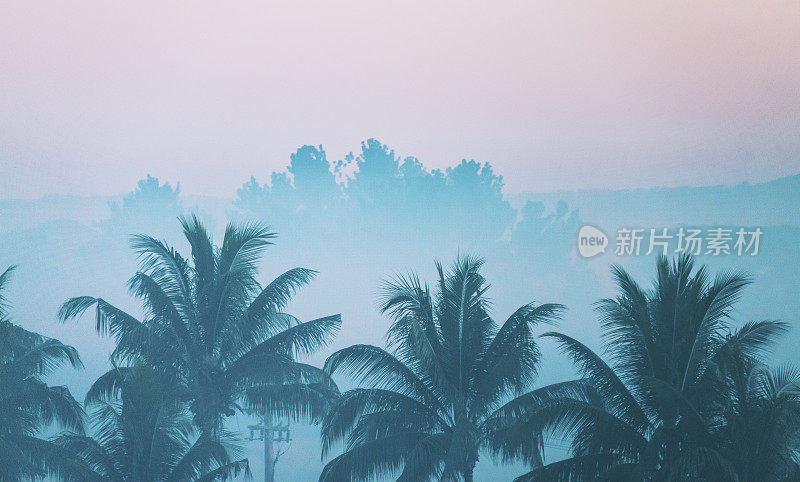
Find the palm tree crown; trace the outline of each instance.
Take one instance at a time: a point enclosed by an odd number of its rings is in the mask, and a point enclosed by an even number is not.
[[[93,409],[94,437],[71,434],[64,434],[56,438],[55,444],[60,447],[60,477],[66,481],[86,482],[95,481],[131,482],[142,481],[172,481],[177,482],[226,480],[241,473],[249,475],[247,460],[230,461],[228,453],[232,450],[205,434],[198,435],[186,403],[187,393],[163,374],[143,365],[131,367],[116,368],[98,379],[87,394],[86,404]]]
[[[651,290],[642,289],[621,267],[613,268],[620,296],[598,302],[609,363],[580,342],[560,333],[549,333],[576,364],[585,378],[575,382],[579,396],[555,398],[519,417],[508,431],[521,437],[507,442],[513,447],[526,444],[525,436],[555,430],[572,440],[572,458],[536,468],[519,481],[559,480],[746,480],[732,455],[740,448],[731,442],[735,433],[750,451],[752,442],[745,439],[742,425],[753,427],[747,406],[760,407],[780,398],[786,411],[781,414],[793,421],[780,431],[781,436],[768,439],[779,454],[773,460],[790,460],[797,436],[797,378],[795,372],[777,379],[754,367],[763,367],[761,359],[777,336],[785,331],[786,324],[772,321],[749,322],[733,330],[730,315],[749,278],[737,273],[722,273],[711,282],[704,267],[694,270],[693,258],[683,255],[671,263],[664,257],[658,258],[656,283]]]
[[[390,351],[369,345],[356,345],[336,352],[326,361],[325,370],[330,373],[348,372],[366,387],[346,391],[322,423],[323,452],[327,453],[337,441],[345,439],[346,451],[328,463],[319,479],[326,481],[365,479],[400,472],[399,480],[418,481],[434,478],[470,480],[481,449],[487,446],[494,436],[491,420],[518,400],[509,400],[529,388],[535,378],[540,355],[533,332],[535,324],[556,321],[563,307],[558,304],[523,305],[500,326],[489,315],[488,285],[479,272],[483,261],[469,257],[458,259],[447,273],[437,262],[439,278],[435,294],[414,275],[397,277],[383,286],[382,311],[389,314],[394,321],[387,334]]]
[[[313,278],[315,271],[302,268],[288,270],[263,288],[256,279],[258,260],[275,235],[262,225],[228,226],[221,246],[215,246],[208,232],[196,217],[181,220],[185,236],[192,248],[189,260],[168,245],[149,236],[138,235],[133,238],[133,246],[141,261],[141,269],[129,281],[130,292],[144,303],[144,319],[140,321],[100,298],[84,296],[68,300],[59,311],[61,320],[71,319],[95,305],[97,331],[115,337],[117,345],[111,359],[118,363],[138,361],[170,374],[191,393],[191,409],[196,423],[206,432],[219,432],[224,418],[240,410],[242,400],[251,408],[267,409],[276,415],[320,417],[332,395],[336,393],[335,387],[321,370],[296,361],[294,356],[307,354],[326,344],[341,326],[340,314],[303,323],[283,311],[295,291]]]
[[[0,481],[13,481],[39,477],[52,471],[52,450],[48,442],[37,437],[41,428],[56,423],[62,427],[79,432],[83,431],[83,411],[65,386],[48,386],[44,380],[53,370],[65,364],[75,367],[81,367],[80,359],[75,349],[60,342],[23,329],[7,320],[7,303],[4,292],[14,268],[10,267],[0,275]]]
[[[721,376],[715,391],[718,395],[712,413],[716,417],[713,434],[716,447],[739,481],[777,481],[800,480],[800,369],[787,365],[770,368],[761,360],[744,354],[733,344],[733,352],[724,356],[728,359],[720,363]]]

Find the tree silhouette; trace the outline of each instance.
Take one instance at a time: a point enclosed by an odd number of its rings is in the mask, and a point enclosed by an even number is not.
[[[8,303],[4,293],[14,268],[5,269],[0,278],[0,480],[14,481],[41,477],[54,471],[53,447],[39,436],[42,429],[55,423],[62,427],[82,433],[83,429],[83,411],[65,386],[48,386],[44,379],[57,368],[65,364],[74,367],[81,367],[80,357],[75,349],[60,342],[23,329],[8,320]]]
[[[692,257],[682,256],[671,263],[664,257],[658,258],[656,283],[650,291],[642,288],[620,267],[613,268],[620,295],[615,299],[604,299],[598,303],[610,365],[580,342],[560,333],[548,333],[573,360],[585,378],[572,383],[583,388],[568,397],[555,398],[538,407],[529,407],[503,426],[503,444],[495,448],[514,454],[524,453],[531,439],[553,431],[572,440],[572,457],[544,466],[537,466],[518,481],[560,480],[778,480],[795,468],[799,422],[797,373],[792,369],[772,373],[763,371],[763,359],[775,338],[786,330],[786,324],[773,321],[749,322],[733,330],[730,314],[749,278],[738,273],[719,274],[712,282],[704,266],[695,271]],[[769,432],[754,438],[752,432],[769,418]]]
[[[400,277],[384,284],[382,307],[395,321],[386,335],[392,352],[370,345],[356,345],[336,352],[326,361],[325,370],[330,373],[349,373],[366,387],[346,391],[322,423],[323,454],[327,454],[338,440],[345,440],[345,452],[330,461],[319,478],[323,481],[358,480],[400,472],[399,480],[419,481],[435,478],[472,480],[474,468],[482,448],[489,446],[495,437],[493,418],[520,401],[515,397],[529,388],[536,376],[540,355],[533,331],[537,324],[554,322],[563,308],[559,304],[523,305],[500,326],[489,315],[488,286],[480,273],[482,260],[460,257],[447,272],[437,263],[439,278],[435,294],[414,275]],[[535,391],[520,396],[526,399],[539,398],[543,393]]]
[[[228,453],[238,451],[205,434],[198,434],[188,407],[189,393],[181,386],[164,374],[144,365],[116,368],[97,380],[87,394],[86,404],[92,411],[95,437],[63,433],[53,441],[61,449],[58,454],[60,478],[66,481],[97,481],[132,482],[141,481],[222,481],[241,474],[249,475],[249,467],[246,459],[232,461]]]
[[[327,343],[340,327],[341,315],[328,316],[303,323],[283,311],[295,291],[310,281],[316,272],[303,268],[296,268],[283,273],[263,288],[256,279],[258,260],[275,235],[264,225],[227,226],[222,246],[217,247],[204,227],[196,217],[180,220],[191,249],[191,259],[184,258],[175,249],[149,236],[136,235],[132,243],[141,260],[141,270],[129,280],[130,293],[143,302],[145,317],[140,321],[100,298],[84,296],[71,299],[62,305],[59,316],[63,321],[75,317],[95,306],[96,331],[114,337],[117,343],[111,359],[118,363],[141,362],[170,375],[191,393],[190,409],[198,426],[206,433],[219,434],[224,419],[242,408],[241,402],[250,408],[268,411],[276,416],[320,418],[337,388],[321,370],[295,360],[295,356],[308,354]]]

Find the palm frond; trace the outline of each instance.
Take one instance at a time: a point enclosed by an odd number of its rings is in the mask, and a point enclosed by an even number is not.
[[[765,398],[771,400],[775,400],[781,397],[790,397],[800,404],[800,369],[792,365],[784,364],[766,372],[763,377],[760,386],[760,394]]]
[[[252,222],[241,226],[231,224],[227,226],[223,242],[219,254],[216,268],[218,273],[222,274],[243,272],[247,275],[255,275],[256,264],[266,247],[273,244],[271,240],[277,237],[276,233],[270,231],[269,226],[256,222]]]
[[[346,391],[337,401],[323,419],[321,428],[322,448],[323,456],[327,454],[333,444],[345,438],[356,426],[364,415],[376,413],[390,413],[393,418],[380,425],[386,430],[392,430],[394,426],[404,430],[412,428],[408,426],[407,421],[402,419],[403,415],[413,416],[417,424],[414,428],[421,431],[432,431],[445,430],[449,425],[448,421],[442,418],[442,414],[436,412],[432,407],[406,395],[390,390],[372,388],[368,389],[361,388]]]
[[[317,423],[322,420],[339,396],[339,391],[335,384],[326,374],[322,373],[325,378],[316,381],[310,380],[303,382],[254,386],[247,389],[244,398],[248,408],[259,413],[266,413],[281,419],[299,420]]]
[[[316,276],[316,271],[304,268],[294,268],[281,274],[266,286],[253,300],[247,308],[246,320],[250,325],[270,324],[275,313],[281,313],[298,289],[307,284]],[[281,324],[275,327],[267,326],[265,331],[268,336],[275,334],[284,328]]]
[[[4,293],[16,267],[17,266],[13,265],[4,270],[0,276],[0,320],[4,320],[8,314],[8,301]]]
[[[603,396],[603,400],[609,405],[611,410],[631,425],[641,430],[649,425],[649,420],[643,408],[625,384],[617,375],[600,357],[587,347],[578,341],[566,335],[554,332],[548,332],[542,336],[553,338],[558,342],[563,352],[569,355],[595,389]]]
[[[99,334],[116,338],[124,336],[139,339],[145,339],[148,332],[147,327],[137,319],[112,305],[101,298],[97,298],[86,296],[72,298],[64,303],[60,308],[58,315],[59,320],[64,322],[77,317],[93,306],[95,306],[95,329]]]
[[[724,327],[720,324],[731,316],[732,306],[740,298],[743,288],[751,282],[747,276],[739,273],[726,273],[718,276],[713,285],[705,295],[707,307],[704,311],[700,325],[689,355],[681,387],[684,389],[695,382],[700,378],[705,367],[705,362],[713,358],[713,350],[722,335],[721,331]]]
[[[82,368],[83,366],[77,351],[75,348],[63,344],[57,340],[43,337],[41,342],[35,344],[8,363],[3,366],[1,370],[12,371],[16,371],[20,373],[32,374],[38,376],[44,376],[49,374],[54,370],[59,367],[66,364],[74,368]]]
[[[424,440],[427,434],[412,432],[405,432],[383,438],[355,447],[327,463],[319,479],[320,482],[339,482],[355,478],[361,480],[371,480],[397,472],[402,468],[406,457],[420,441]]]
[[[514,482],[586,482],[598,480],[603,480],[602,476],[613,467],[617,467],[622,459],[618,456],[613,454],[593,454],[573,457],[538,468],[514,479]]]
[[[248,459],[243,459],[236,461],[230,462],[207,473],[195,481],[200,482],[211,482],[228,480],[242,475],[246,480],[250,480],[252,477],[250,470]]]
[[[341,326],[341,314],[327,316],[306,322],[299,322],[293,326],[287,327],[253,348],[249,349],[246,356],[262,353],[275,353],[284,354],[294,357],[306,356],[327,345],[337,334]]]
[[[440,480],[443,475],[443,466],[442,462],[445,458],[448,450],[452,444],[452,435],[448,433],[435,433],[427,436],[418,441],[414,448],[405,456],[403,471],[398,478],[398,482],[414,482],[421,481]]]
[[[521,387],[530,387],[537,374],[541,355],[532,328],[539,323],[556,323],[564,309],[563,305],[553,304],[535,305],[531,303],[519,308],[503,325],[497,332],[488,347],[481,352],[480,368],[475,375],[472,385],[474,395],[471,409],[472,413],[484,412],[499,400],[514,393],[519,394]]]
[[[427,384],[416,375],[411,369],[385,350],[371,345],[354,345],[335,352],[327,359],[324,366],[324,370],[331,375],[338,372],[344,372],[355,378],[360,383],[368,384],[372,387],[398,391],[400,393],[414,397],[433,407],[439,407],[441,403]]]

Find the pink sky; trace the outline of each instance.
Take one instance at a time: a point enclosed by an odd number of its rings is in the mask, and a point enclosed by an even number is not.
[[[444,167],[465,158],[490,161],[504,177],[509,191],[696,185],[761,181],[800,172],[800,3],[796,1],[538,2],[516,0],[472,2],[116,2],[100,1],[16,2],[4,5],[0,31],[0,198],[40,196],[53,193],[114,194],[130,191],[146,172],[181,185],[184,192],[229,197],[253,174],[261,180],[287,164],[289,154],[302,144],[323,144],[334,161],[370,137],[378,138],[402,155],[416,155],[429,167]]]

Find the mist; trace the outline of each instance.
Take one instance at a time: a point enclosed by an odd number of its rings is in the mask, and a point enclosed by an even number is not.
[[[53,196],[30,200],[0,199],[0,267],[19,265],[8,293],[13,320],[24,327],[76,347],[85,363],[84,370],[61,369],[51,378],[54,384],[67,384],[79,401],[96,378],[108,370],[113,341],[95,334],[91,315],[60,325],[55,314],[66,298],[86,294],[102,298],[138,317],[142,308],[126,291],[126,281],[137,272],[137,260],[129,245],[130,234],[143,233],[165,240],[183,252],[189,251],[176,218],[195,213],[220,240],[227,223],[267,222],[278,236],[261,263],[259,278],[263,283],[292,267],[305,267],[319,271],[315,280],[296,295],[287,311],[305,320],[336,312],[342,314],[342,331],[328,348],[307,360],[318,367],[333,351],[359,342],[383,346],[390,321],[377,310],[377,290],[382,279],[413,271],[429,282],[435,280],[434,260],[448,264],[460,254],[484,257],[493,317],[503,320],[517,307],[531,301],[561,303],[569,309],[557,329],[600,350],[600,328],[593,302],[615,295],[609,266],[621,263],[646,286],[654,269],[655,255],[617,256],[613,246],[596,258],[584,259],[577,253],[577,232],[584,223],[599,227],[612,238],[620,227],[660,228],[698,227],[761,228],[763,235],[758,255],[700,255],[697,260],[715,271],[744,270],[754,277],[733,317],[739,322],[768,319],[787,321],[794,327],[775,350],[774,363],[797,362],[798,322],[800,282],[795,271],[800,262],[800,174],[764,183],[727,186],[507,194],[503,186],[508,182],[491,164],[465,160],[440,169],[430,169],[424,160],[400,156],[377,140],[364,141],[354,155],[329,160],[323,146],[303,146],[290,156],[285,170],[256,172],[227,198],[183,195],[183,185],[167,183],[143,173],[142,180],[130,179],[131,191],[111,197]],[[294,424],[292,442],[277,466],[277,480],[316,480],[322,468],[317,427]],[[570,363],[545,341],[541,341],[545,358],[536,385],[541,385],[575,376]],[[482,453],[475,473],[478,480],[509,479],[526,471],[520,463],[499,465]],[[246,442],[247,454],[257,481],[263,470],[263,453],[259,442]],[[231,427],[245,433],[250,420],[240,415],[230,420]],[[562,448],[556,441],[547,450],[552,461],[564,454]],[[341,389],[352,387],[352,380],[337,379]]]

